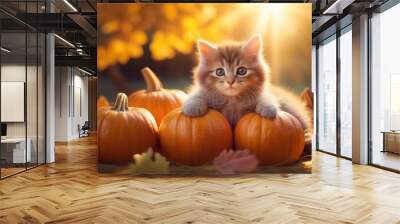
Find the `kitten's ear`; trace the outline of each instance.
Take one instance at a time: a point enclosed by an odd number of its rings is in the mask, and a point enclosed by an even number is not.
[[[252,37],[242,46],[242,50],[245,56],[250,59],[255,59],[261,52],[262,44],[261,37],[260,35],[256,35]]]
[[[217,49],[215,46],[208,42],[204,40],[198,40],[197,43],[198,53],[199,51],[200,56],[207,58],[213,58]]]

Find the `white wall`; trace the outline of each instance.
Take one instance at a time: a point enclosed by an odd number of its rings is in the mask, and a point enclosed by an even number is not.
[[[1,65],[1,81],[12,82],[10,81],[26,82],[25,77],[26,73],[26,69],[25,65],[11,64]],[[12,122],[7,124],[7,137],[25,137],[25,122]],[[27,105],[34,101],[34,104],[26,106],[36,107],[36,88],[27,88]],[[36,67],[32,66],[27,66],[28,77],[28,81],[29,87],[36,86],[36,81],[31,78],[30,74],[36,74]],[[33,120],[36,125],[36,113],[27,113],[28,122],[33,122]],[[28,124],[28,128],[34,125]],[[2,110],[6,110],[8,108],[1,108]],[[28,138],[29,136],[29,129],[28,131]],[[31,110],[27,111],[30,112]]]
[[[69,141],[79,138],[78,125],[83,125],[85,121],[88,121],[88,78],[76,68],[68,67],[57,67],[55,72],[56,76],[55,107],[55,141]]]
[[[16,64],[12,65],[2,65],[1,68],[1,81],[18,81],[25,82],[25,65],[21,65]],[[7,137],[25,137],[25,123],[23,122],[19,122],[15,123],[7,123]],[[7,108],[1,108],[1,110],[5,110]]]
[[[77,128],[78,124],[83,125],[85,121],[88,121],[88,79],[85,75],[85,77],[81,76],[82,74],[83,73],[79,73],[79,75],[76,75],[76,71],[75,69],[74,81],[73,86],[74,84],[73,100],[74,98],[74,107],[72,110],[73,119],[71,121],[72,131],[71,133],[75,138],[79,136],[78,130]]]
[[[69,122],[68,124],[69,116],[69,96],[68,96],[70,80],[69,72],[69,68],[65,67],[56,67],[55,70],[55,141],[67,141],[69,138],[68,134],[69,132]]]

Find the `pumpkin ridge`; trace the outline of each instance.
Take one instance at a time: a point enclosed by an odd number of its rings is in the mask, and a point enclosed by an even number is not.
[[[195,148],[198,143],[194,141],[198,140],[195,138],[196,134],[196,129],[192,127],[195,126],[196,126],[196,119],[189,119],[188,125],[189,124],[190,135],[189,135],[191,139],[190,140],[190,144],[191,142],[190,148],[192,148],[197,149]],[[190,152],[188,161],[189,160],[191,164],[194,164],[196,162],[194,158],[193,160],[193,155],[198,153],[197,152],[196,150],[192,150],[195,151],[191,153]]]
[[[300,124],[296,124],[297,118],[293,117],[291,114],[287,113],[286,115],[285,113],[286,119],[290,121],[290,130],[296,134],[293,135],[297,138],[291,140],[295,142],[295,148],[294,146],[292,152],[288,151],[286,156],[284,157],[286,158],[285,163],[287,163],[291,161],[295,161],[298,160],[297,155],[297,150],[299,144],[298,133],[297,126]],[[293,150],[296,154],[296,155],[293,155]]]
[[[147,114],[148,114],[146,110],[145,112],[144,110],[140,113],[136,113],[139,114],[140,118],[142,121],[140,124],[140,129],[136,129],[137,131],[144,130],[146,131],[146,135],[151,136],[149,135],[158,136],[158,134],[154,128],[154,122],[155,124],[153,117],[148,117]],[[157,150],[156,145],[153,145],[153,150]],[[155,141],[157,141],[157,137],[156,136]],[[145,143],[145,141],[140,141],[142,142]],[[144,145],[143,148],[145,148]]]
[[[292,136],[293,128],[294,127],[290,116],[289,117],[287,113],[282,113],[280,118],[281,118],[280,126],[284,126],[284,122],[286,122],[286,125],[285,130],[280,132],[281,138],[283,137],[284,138],[289,140],[289,137]],[[283,158],[282,161],[276,163],[277,166],[282,165],[287,163],[291,160],[290,155],[291,154],[293,150],[287,150],[282,158]],[[290,141],[293,141],[293,139],[290,139]],[[293,148],[292,146],[291,149]],[[282,143],[283,145],[283,142]]]
[[[160,91],[163,89],[162,83],[161,82],[155,74],[149,67],[146,67],[142,69],[141,72],[145,80],[147,88],[147,92],[151,92]]]
[[[285,120],[289,121],[287,122],[289,127],[287,128],[286,132],[290,132],[289,131],[297,133],[298,132],[294,129],[297,129],[295,125],[294,126],[293,121],[292,116],[291,118],[289,114],[284,113]],[[289,150],[285,153],[287,154],[284,156],[285,160],[280,164],[279,165],[287,163],[292,160],[291,155],[293,152]],[[295,144],[293,145],[297,146],[297,141],[295,139],[291,139],[291,141],[295,140]]]
[[[214,126],[215,125],[211,122],[207,121],[201,123],[203,126],[202,130],[206,128],[206,130],[210,130],[210,132],[214,134],[212,134],[213,139],[212,149],[213,150],[216,148],[216,144],[214,141],[216,136],[218,136],[220,132],[219,129],[221,127],[222,127],[222,123],[221,126]],[[213,117],[220,117],[218,113],[214,113],[214,111],[210,111],[209,109],[208,113],[211,113]],[[205,155],[201,153],[201,151],[200,149],[200,154],[198,151],[197,153],[202,155],[200,156],[206,160],[207,160],[207,156],[203,156]],[[214,151],[211,151],[212,154]],[[204,119],[205,120],[203,116],[202,119]],[[213,159],[212,157],[211,159]]]
[[[264,123],[263,120],[264,119],[260,116],[254,116],[250,119],[252,120],[249,122],[251,125],[249,125],[253,130],[257,130],[259,127],[259,123]],[[250,147],[254,147],[256,150],[256,154],[261,153],[259,147],[256,147],[261,144],[262,141],[261,140],[262,137],[259,131],[255,131],[257,137],[255,137],[256,141],[252,142],[252,146]],[[250,131],[249,129],[248,131]]]
[[[180,156],[184,153],[180,152],[182,151],[182,148],[178,146],[180,146],[179,141],[179,137],[177,137],[177,132],[172,132],[173,134],[172,139],[174,139],[174,148],[175,146],[179,154],[178,153],[178,157],[182,157]],[[180,114],[181,112],[179,111],[177,116],[175,118],[171,117],[175,120],[175,129],[173,130],[180,130],[178,129],[179,127],[179,121],[181,118],[181,114]],[[169,156],[173,158],[174,158],[174,155],[168,155]],[[168,152],[168,154],[172,153],[170,152]]]
[[[297,125],[301,125],[298,119],[294,117],[293,120],[295,131],[296,135],[294,136],[297,136],[296,141],[297,145],[301,145],[301,137],[305,136],[303,135],[305,134],[300,132],[299,134],[299,128],[296,128],[296,122],[297,124]],[[294,159],[297,160],[298,160],[301,154],[300,152],[300,155],[296,156],[298,157]],[[300,148],[304,149],[304,145]],[[296,151],[298,151],[297,149]]]
[[[261,116],[260,120],[262,121],[258,121],[256,122],[260,125],[259,130],[260,130],[262,131],[257,133],[259,133],[258,139],[257,137],[258,143],[258,145],[262,145],[260,144],[264,143],[263,141],[264,137],[263,137],[265,133],[265,127],[264,129],[265,123],[265,122],[269,122],[268,120],[266,121],[262,120],[266,118],[263,118]],[[255,116],[255,118],[260,118],[257,116]],[[269,144],[269,142],[266,143]]]
[[[298,131],[295,133],[300,132],[300,134],[296,136],[298,136],[298,139],[296,139],[300,142],[298,144],[302,146],[301,149],[302,147],[300,155],[301,157],[302,152],[303,154],[305,141],[304,132],[305,132],[303,128],[299,129],[297,127],[296,131]],[[297,120],[298,122],[296,123],[301,123]],[[298,157],[297,159],[299,159]]]

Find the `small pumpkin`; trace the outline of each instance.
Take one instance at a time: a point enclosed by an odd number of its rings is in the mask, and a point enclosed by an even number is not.
[[[310,118],[310,130],[308,130],[310,133],[311,135],[313,132],[313,124],[314,120],[313,115],[313,106],[314,102],[313,95],[312,91],[308,88],[305,88],[302,93],[301,92],[300,98],[306,108],[307,111]]]
[[[100,96],[97,101],[97,127],[98,127],[100,122],[107,110],[111,109],[110,103],[109,102],[105,96]]]
[[[231,147],[232,143],[232,131],[228,122],[220,112],[210,109],[205,115],[198,117],[185,116],[180,108],[170,112],[162,121],[160,127],[160,136],[161,150],[168,159],[177,163],[186,165],[197,166],[212,162],[215,157],[219,155],[222,151]]]
[[[249,113],[243,116],[236,125],[234,132],[236,149],[242,150],[247,149],[257,157],[261,165],[282,165],[291,163],[297,161],[302,154],[304,147],[305,140],[304,135],[304,131],[299,121],[293,116],[283,111],[279,111],[275,119],[264,118],[255,113]]]
[[[110,105],[110,104],[106,97],[104,96],[100,96],[97,101],[97,108],[105,107],[109,107]]]
[[[146,108],[148,110],[152,113],[158,125],[160,125],[161,121],[166,114],[172,110],[181,107],[183,103],[187,96],[184,92],[180,90],[168,89],[164,89],[160,81],[150,68],[146,67],[141,70],[141,72],[145,80],[147,86],[147,90],[140,90],[133,93],[129,96],[129,106]]]
[[[99,125],[104,116],[104,114],[109,110],[113,108],[111,107],[100,107],[102,108],[97,108],[97,127],[99,127]]]
[[[313,128],[314,121],[314,117],[313,106],[314,102],[313,95],[312,91],[308,88],[305,88],[302,93],[301,92],[300,98],[304,104],[308,112],[308,114],[310,118],[310,125],[309,129],[305,134],[305,143],[304,154],[309,155],[313,154],[312,153],[312,135],[314,131],[314,126]]]
[[[127,164],[131,162],[133,154],[141,153],[147,151],[149,147],[157,148],[158,138],[158,128],[154,119],[150,112],[143,108],[138,108],[128,107],[128,97],[123,93],[119,93],[115,102],[114,107],[106,112],[99,125],[98,136],[99,162],[110,164]]]

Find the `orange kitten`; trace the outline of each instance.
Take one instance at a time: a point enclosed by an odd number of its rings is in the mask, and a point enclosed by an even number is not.
[[[215,46],[203,40],[199,40],[197,44],[199,55],[199,63],[194,72],[194,83],[188,99],[184,102],[183,111],[185,115],[192,116],[200,116],[207,112],[207,108],[213,108],[223,113],[233,127],[242,115],[249,112],[255,112],[264,117],[274,118],[279,110],[285,111],[297,117],[306,131],[310,126],[310,119],[304,104],[300,100],[300,98],[287,91],[270,84],[270,77],[269,70],[262,55],[262,45],[260,36],[255,36],[242,45],[234,44],[230,44],[219,46]]]

